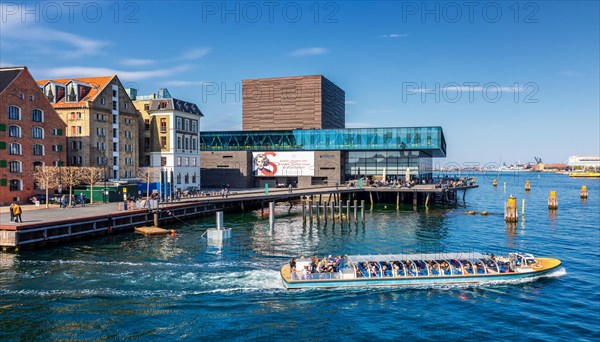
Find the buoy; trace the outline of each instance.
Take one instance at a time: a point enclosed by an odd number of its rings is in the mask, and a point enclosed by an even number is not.
[[[176,230],[172,229],[170,231],[171,236],[174,236],[175,235],[175,231]]]
[[[548,200],[548,209],[550,210],[554,210],[558,209],[558,203],[557,198],[556,191],[550,191],[550,194]]]
[[[488,214],[488,212],[486,211],[482,211],[480,214],[483,216],[487,216]]]
[[[525,183],[525,191],[528,192],[531,190],[530,187],[530,182],[528,179]]]
[[[506,222],[517,222],[518,220],[518,211],[516,199],[515,197],[511,195],[507,200],[507,204],[505,208],[505,213],[504,217]]]
[[[497,180],[495,177],[493,180],[493,186],[496,187],[497,187],[498,183],[497,185]]]
[[[588,194],[587,187],[586,185],[582,185],[580,193],[580,198],[582,199],[586,199],[588,198]]]
[[[467,211],[466,214],[469,215],[475,215],[478,213],[475,211]]]

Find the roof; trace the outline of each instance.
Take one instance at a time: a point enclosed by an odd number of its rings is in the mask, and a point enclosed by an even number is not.
[[[174,110],[182,112],[204,116],[196,104],[181,100],[173,98],[161,98],[157,99],[153,99],[150,105],[149,111]]]
[[[3,67],[1,68],[0,69],[0,93],[2,93],[22,71],[26,69],[25,67]]]
[[[81,83],[85,85],[90,85],[91,89],[87,95],[78,102],[65,102],[65,98],[63,98],[57,102],[53,104],[53,107],[58,108],[65,108],[77,106],[83,106],[89,101],[94,101],[98,95],[108,84],[116,76],[115,75],[111,76],[90,77],[80,78],[53,79],[49,80],[36,80],[37,84],[41,86],[45,86],[49,82],[59,83],[60,84],[65,85],[71,81],[75,81]]]
[[[461,252],[457,253],[434,253],[412,254],[374,255],[348,255],[349,259],[354,262],[385,262],[392,261],[415,260],[448,260],[455,259],[459,260],[466,259],[480,259],[487,258],[483,254],[476,252]]]

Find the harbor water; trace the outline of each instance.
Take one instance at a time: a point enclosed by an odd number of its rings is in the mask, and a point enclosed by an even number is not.
[[[596,179],[572,179],[565,175],[529,173],[475,174],[480,187],[467,192],[465,204],[460,199],[458,206],[420,206],[415,212],[410,205],[396,209],[395,204],[378,204],[366,212],[366,225],[346,226],[303,226],[300,208],[277,207],[275,227],[270,230],[267,219],[256,212],[225,215],[225,227],[232,228],[232,237],[223,244],[209,243],[201,237],[207,228],[214,226],[214,217],[173,225],[176,235],[147,237],[130,233],[74,242],[66,245],[15,253],[0,253],[0,341],[84,340],[303,341],[378,340],[555,341],[600,341],[600,182]],[[562,259],[563,267],[548,276],[528,281],[474,285],[404,288],[367,288],[287,291],[282,287],[278,269],[293,256],[475,251],[502,254],[515,250]],[[505,224],[503,217],[504,206],[510,194],[517,197],[520,216],[522,200],[525,199],[525,219],[511,225]],[[549,191],[557,191],[559,209],[553,213],[546,208]],[[589,197],[585,202],[578,197],[582,185],[587,185]],[[466,215],[467,211],[488,211],[489,215]],[[525,180],[530,180],[532,191],[525,193]],[[498,188],[492,187],[492,178],[498,178]]]

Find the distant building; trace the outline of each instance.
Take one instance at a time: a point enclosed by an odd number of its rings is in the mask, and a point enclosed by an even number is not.
[[[143,125],[140,129],[140,144],[141,166],[168,171],[169,178],[172,173],[173,179],[166,180],[172,184],[172,190],[184,190],[189,187],[200,187],[200,151],[199,147],[200,131],[200,120],[203,114],[196,104],[173,98],[171,96],[167,89],[160,89],[158,93],[145,96],[138,96],[130,91],[130,95],[135,106],[142,115]]]
[[[138,135],[140,116],[130,99],[117,76],[110,76],[45,80],[38,80],[37,82],[43,93],[53,106],[67,126],[67,164],[75,166],[92,166],[104,168],[108,178],[116,180],[137,178],[138,162]]]
[[[242,82],[243,101],[242,106],[242,130],[272,130],[307,129],[333,129],[345,127],[345,95],[344,91],[322,75],[313,75],[311,76],[301,76],[244,80]]]
[[[226,185],[236,188],[263,187],[267,184],[272,187],[290,185],[304,187],[341,184],[348,181],[362,179],[410,180],[432,178],[432,157],[446,157],[446,141],[441,127],[345,128],[345,92],[321,75],[243,80],[243,131],[202,132],[200,140],[202,164],[203,187],[217,188]]]
[[[600,156],[572,156],[570,157],[569,157],[567,165],[572,168],[577,168],[575,167],[584,168],[600,168]]]
[[[66,157],[64,147],[66,140],[64,132],[66,126],[47,99],[40,91],[38,86],[26,67],[0,68],[0,204],[7,203],[12,201],[23,202],[29,197],[39,194],[43,192],[32,179],[36,166],[61,166]]]

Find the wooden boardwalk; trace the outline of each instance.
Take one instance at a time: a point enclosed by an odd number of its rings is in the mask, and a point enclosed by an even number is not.
[[[419,185],[412,188],[388,188],[384,187],[370,188],[327,187],[303,189],[293,189],[292,194],[286,189],[271,189],[267,195],[264,190],[245,191],[231,194],[227,197],[213,196],[190,198],[175,202],[160,205],[159,210],[137,209],[125,211],[119,209],[121,204],[117,203],[88,205],[84,207],[61,209],[57,206],[33,210],[24,205],[23,223],[11,223],[7,208],[2,208],[0,215],[0,245],[3,249],[12,248],[34,247],[56,242],[63,242],[77,237],[109,234],[124,231],[130,231],[137,227],[154,226],[155,222],[166,229],[170,229],[169,224],[183,219],[211,215],[218,211],[235,212],[264,208],[270,202],[286,202],[298,200],[303,196],[311,196],[318,199],[332,196],[342,200],[361,198],[371,203],[385,199],[385,195],[395,196],[397,201],[402,196],[410,195],[414,205],[428,201],[423,196],[451,194],[456,198],[459,190],[467,191],[477,185],[457,188],[441,189],[426,185]]]

